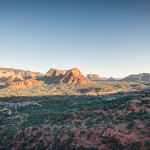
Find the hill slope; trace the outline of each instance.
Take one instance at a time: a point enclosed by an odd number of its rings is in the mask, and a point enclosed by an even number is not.
[[[128,76],[121,80],[123,81],[136,82],[141,82],[141,81],[145,82],[149,82],[150,80],[150,73],[144,73],[140,74],[134,75],[133,74]]]

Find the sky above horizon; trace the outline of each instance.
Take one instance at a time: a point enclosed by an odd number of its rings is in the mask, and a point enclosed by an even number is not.
[[[0,50],[1,54],[0,63],[0,67],[22,69],[45,73],[51,68],[54,68],[64,70],[74,68],[79,68],[84,75],[91,73],[96,73],[100,75],[100,77],[124,77],[130,74],[146,73],[150,73],[150,0],[0,0]]]

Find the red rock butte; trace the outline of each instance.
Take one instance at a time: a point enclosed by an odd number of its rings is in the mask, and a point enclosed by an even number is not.
[[[52,78],[53,78],[53,82],[56,83],[65,83],[69,85],[70,84],[83,84],[89,81],[88,80],[84,75],[82,75],[81,71],[77,68],[76,68],[69,70],[61,70],[53,69],[53,68],[49,70],[46,74],[47,77]]]
[[[100,78],[98,74],[88,74],[87,77],[89,80],[100,80]]]

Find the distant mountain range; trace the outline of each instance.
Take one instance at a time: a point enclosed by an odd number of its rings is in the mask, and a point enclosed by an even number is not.
[[[124,78],[114,78],[112,77],[108,78],[104,77],[100,77],[96,74],[88,74],[88,76],[87,76],[89,80],[93,81],[97,81],[95,80],[100,81],[120,81],[135,82],[150,82],[150,73],[142,73],[140,74],[135,75],[133,74],[128,76]],[[95,76],[97,76],[100,78],[95,78]]]
[[[0,82],[3,83],[3,87],[18,88],[24,88],[33,86],[40,85],[44,83],[51,84],[57,84],[64,83],[69,85],[70,84],[79,85],[88,82],[88,79],[83,75],[82,75],[81,71],[77,68],[72,69],[68,70],[64,70],[50,69],[44,76],[43,74],[38,72],[39,73],[29,71],[25,71],[17,69],[1,68],[0,69]]]
[[[115,81],[123,79],[121,78],[115,78],[111,77],[109,78],[103,77],[99,77],[99,75],[97,74],[88,74],[87,77],[90,81]]]
[[[150,82],[150,73],[143,73],[135,75],[133,74],[128,76],[121,80],[123,81],[136,82]]]
[[[4,83],[0,85],[5,85],[5,87],[18,88],[23,88],[38,85],[40,85],[44,83],[51,84],[57,84],[64,83],[69,85],[70,84],[77,84],[79,85],[88,82],[88,79],[92,81],[118,81],[137,82],[150,82],[150,73],[144,73],[136,75],[130,75],[122,79],[110,77],[111,78],[103,78],[98,76],[100,75],[96,74],[88,74],[87,77],[84,76],[78,68],[76,68],[68,70],[64,70],[50,69],[44,76],[42,73],[38,72],[26,71],[18,69],[4,68],[0,68],[0,83]]]

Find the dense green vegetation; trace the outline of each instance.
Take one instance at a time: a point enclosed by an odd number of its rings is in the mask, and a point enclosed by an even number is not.
[[[150,114],[149,110],[150,100],[146,98],[150,96],[147,92],[146,94],[119,94],[90,96],[86,95],[79,96],[77,95],[62,95],[48,96],[26,97],[6,97],[0,98],[1,103],[0,110],[0,118],[1,116],[0,123],[0,142],[1,140],[0,146],[9,148],[16,147],[18,143],[22,139],[24,139],[19,148],[26,147],[30,149],[32,145],[34,150],[35,147],[33,143],[37,143],[36,148],[40,149],[40,148],[44,149],[48,148],[55,149],[78,149],[97,149],[99,145],[95,146],[85,146],[84,141],[94,140],[94,138],[98,138],[101,144],[106,146],[107,148],[112,147],[112,149],[123,149],[122,145],[116,139],[110,138],[103,138],[102,134],[109,128],[116,130],[119,128],[123,130],[124,134],[129,135],[132,131],[136,130],[138,136],[146,137],[143,145],[149,146],[150,140],[148,140],[150,137],[150,132],[148,132],[150,129]],[[135,144],[137,141],[134,143],[129,144],[129,147],[133,149],[141,146],[141,143]],[[133,106],[132,102],[135,99],[139,100]],[[77,142],[81,144],[76,147]],[[140,125],[145,126],[141,129]],[[9,109],[12,112],[9,115]],[[7,109],[4,111],[3,109]]]

